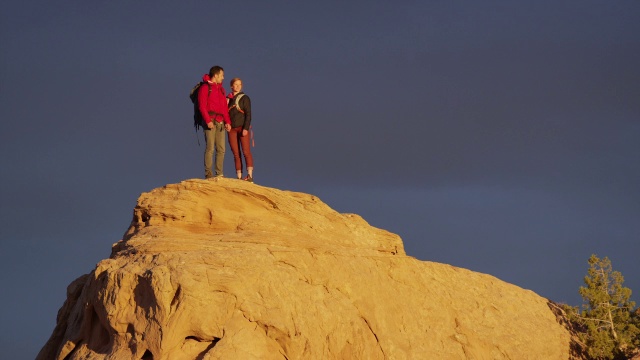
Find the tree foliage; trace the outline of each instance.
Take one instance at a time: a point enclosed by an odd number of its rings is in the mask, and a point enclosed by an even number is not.
[[[610,260],[606,257],[600,259],[595,254],[588,259],[589,267],[588,272],[584,279],[585,286],[580,287],[579,292],[584,302],[580,311],[576,308],[568,312],[570,320],[578,325],[582,330],[580,334],[581,340],[586,346],[586,352],[592,359],[624,359],[636,352],[640,345],[640,310],[634,310],[636,304],[630,300],[632,290],[623,286],[624,279],[621,273],[613,270]]]

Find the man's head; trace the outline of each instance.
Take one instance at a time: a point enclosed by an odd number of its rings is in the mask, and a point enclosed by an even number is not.
[[[224,79],[224,70],[222,67],[218,66],[214,66],[210,69],[209,74],[210,80],[216,83],[221,84]]]

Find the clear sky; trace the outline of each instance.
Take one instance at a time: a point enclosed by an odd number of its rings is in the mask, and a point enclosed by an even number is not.
[[[51,333],[68,284],[110,255],[110,248],[127,229],[138,194],[166,184],[203,176],[202,152],[193,129],[189,90],[213,64],[225,67],[226,80],[240,76],[253,103],[255,139],[255,180],[260,185],[315,194],[336,210],[360,214],[371,224],[401,235],[408,255],[487,273],[558,302],[581,304],[578,293],[591,253],[609,257],[640,301],[640,140],[640,0],[533,1],[237,1],[5,1],[0,12],[0,279],[2,283],[0,349],[10,359],[33,359]],[[227,176],[234,174],[230,151],[224,163]]]

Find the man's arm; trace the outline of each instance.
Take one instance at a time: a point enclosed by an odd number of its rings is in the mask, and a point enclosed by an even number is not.
[[[199,87],[198,92],[198,104],[200,113],[207,126],[212,122],[211,118],[208,112],[208,98],[210,86],[208,83],[205,83]]]
[[[223,116],[223,120],[229,127],[230,129],[231,123],[230,117],[229,115],[227,99],[225,90],[224,89],[221,84],[222,100],[220,104],[220,111]]]

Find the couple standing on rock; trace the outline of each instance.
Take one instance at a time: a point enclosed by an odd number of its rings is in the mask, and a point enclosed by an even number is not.
[[[203,76],[203,84],[208,86],[200,86],[198,90],[198,106],[202,119],[202,126],[204,130],[206,145],[204,155],[205,179],[214,177],[212,170],[214,152],[215,148],[215,177],[219,177],[223,177],[223,168],[225,149],[225,130],[228,134],[228,141],[233,153],[237,178],[242,180],[242,163],[241,152],[244,157],[248,174],[243,180],[253,182],[253,158],[250,147],[251,105],[250,98],[242,92],[242,80],[234,77],[230,82],[231,91],[227,96],[222,84],[224,77],[224,69],[219,66],[213,66],[208,73]]]

